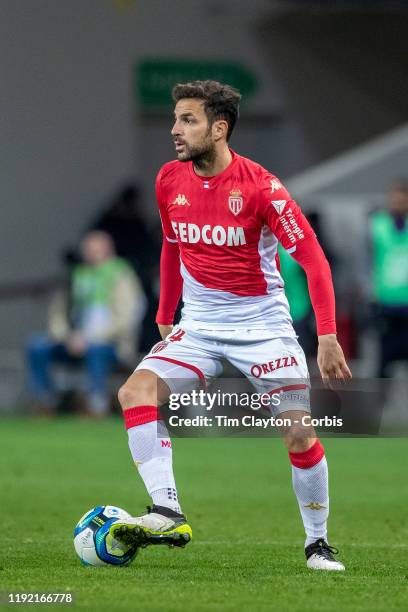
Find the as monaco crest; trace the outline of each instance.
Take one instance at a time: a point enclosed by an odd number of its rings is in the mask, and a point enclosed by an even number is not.
[[[240,190],[238,189],[234,189],[230,191],[230,195],[228,200],[229,206],[230,211],[235,215],[238,215],[241,211],[243,207],[243,198]]]

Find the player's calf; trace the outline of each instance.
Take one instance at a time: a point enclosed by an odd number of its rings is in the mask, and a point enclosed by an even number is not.
[[[289,456],[292,466],[292,480],[306,534],[305,551],[307,562],[307,567],[311,569],[343,571],[345,567],[333,557],[338,551],[327,544],[327,523],[329,512],[328,469],[323,447],[317,438],[311,447],[302,452],[289,452]]]
[[[284,430],[284,440],[289,452],[289,458],[292,465],[292,480],[306,534],[305,551],[308,569],[344,571],[344,565],[337,561],[333,555],[337,553],[336,549],[329,546],[327,542],[327,523],[329,511],[328,470],[324,449],[322,445],[315,435],[313,428],[304,424],[303,416],[308,416],[306,412],[291,411],[292,424]]]
[[[128,434],[128,441],[133,460],[152,500],[155,505],[165,507],[177,513],[181,513],[172,467],[172,444],[165,423],[160,419],[159,404],[167,398],[169,391],[164,382],[153,372],[139,370],[132,375],[119,391],[119,399],[123,409],[125,424]]]

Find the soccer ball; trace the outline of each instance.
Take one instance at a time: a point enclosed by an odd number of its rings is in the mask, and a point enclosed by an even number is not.
[[[130,546],[118,541],[109,534],[109,530],[113,523],[119,520],[129,519],[130,515],[124,510],[114,506],[106,505],[93,508],[81,517],[74,530],[74,546],[77,554],[84,565],[100,566],[109,565],[127,565],[133,560],[137,553],[138,548],[134,546]]]

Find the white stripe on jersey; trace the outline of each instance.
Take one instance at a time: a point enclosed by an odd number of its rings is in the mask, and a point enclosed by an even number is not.
[[[267,284],[267,291],[269,295],[275,288],[284,286],[283,280],[276,266],[276,257],[278,242],[277,238],[267,226],[264,226],[261,232],[258,245],[258,251],[260,255],[260,266]]]
[[[283,289],[276,286],[266,295],[258,296],[239,296],[232,293],[206,287],[193,278],[181,262],[181,273],[184,281],[183,286],[183,297],[184,305],[180,324],[186,329],[212,329],[217,330],[226,329],[256,329],[269,330],[271,337],[295,337],[289,310],[288,302]],[[274,257],[273,262],[276,268]]]

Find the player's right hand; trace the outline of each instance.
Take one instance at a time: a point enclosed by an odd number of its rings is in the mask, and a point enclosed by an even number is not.
[[[163,340],[171,333],[173,329],[173,325],[164,325],[158,324],[159,331],[161,336]]]

